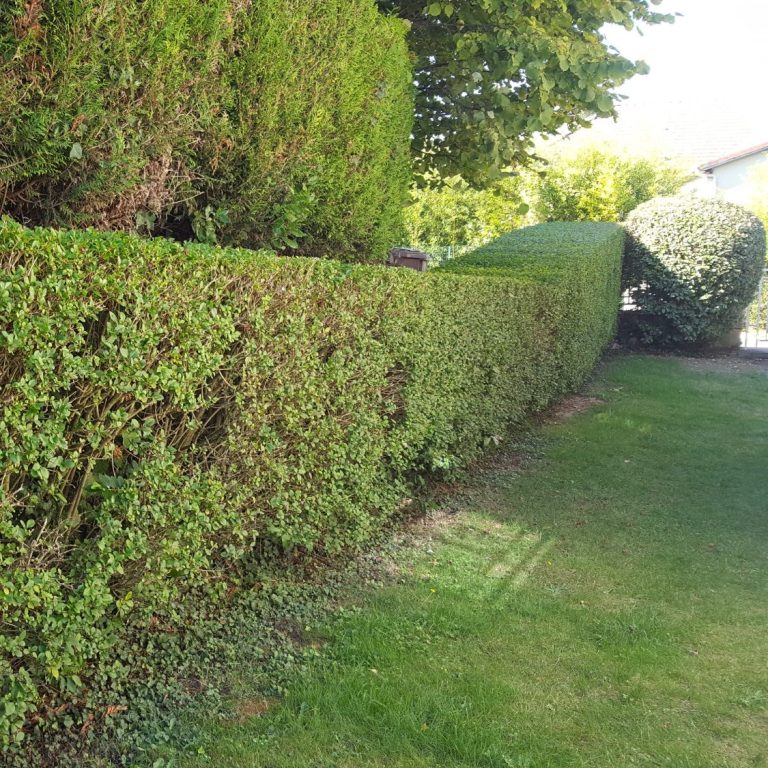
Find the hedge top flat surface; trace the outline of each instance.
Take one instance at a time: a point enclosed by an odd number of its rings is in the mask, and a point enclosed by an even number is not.
[[[514,231],[495,240],[490,243],[447,263],[439,271],[497,275],[505,273],[519,280],[528,280],[536,282],[554,282],[561,281],[584,261],[623,245],[623,231],[617,224],[592,222],[557,222],[537,225]]]
[[[614,360],[594,390],[600,401],[587,413],[545,429],[540,459],[526,469],[505,457],[478,473],[445,513],[400,561],[399,583],[362,595],[360,611],[325,629],[310,628],[309,638],[326,642],[313,669],[294,683],[285,702],[264,701],[260,717],[246,717],[259,700],[236,704],[245,715],[224,723],[200,723],[194,756],[177,756],[180,766],[231,768],[446,768],[534,768],[644,766],[743,768],[768,765],[768,669],[766,662],[768,583],[765,562],[768,540],[767,420],[768,376],[758,370],[728,372],[729,365],[638,357]]]

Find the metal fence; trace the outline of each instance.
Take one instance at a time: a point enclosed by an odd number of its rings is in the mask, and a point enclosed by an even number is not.
[[[768,268],[763,275],[755,302],[745,311],[744,325],[741,338],[741,346],[745,349],[755,349],[768,351]]]
[[[430,266],[432,267],[444,264],[452,259],[456,258],[476,249],[477,246],[461,245],[447,245],[443,246],[433,246],[424,248],[430,255]]]

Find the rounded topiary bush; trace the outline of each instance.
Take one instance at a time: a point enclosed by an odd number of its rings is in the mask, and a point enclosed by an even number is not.
[[[720,199],[688,195],[654,199],[636,208],[628,217],[623,280],[638,310],[634,325],[643,342],[658,345],[700,344],[713,341],[732,330],[738,323],[740,315],[755,295],[766,257],[766,238],[763,226],[757,217],[745,209]]]

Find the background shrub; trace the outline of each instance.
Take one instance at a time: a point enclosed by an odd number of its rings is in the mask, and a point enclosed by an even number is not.
[[[405,41],[405,22],[380,15],[373,0],[216,0],[129,0],[122,2],[51,0],[8,0],[0,8],[0,199],[3,211],[28,224],[84,226],[171,235],[178,238],[292,250],[301,245],[303,254],[362,260],[384,260],[387,249],[402,239],[402,210],[410,178],[409,144],[413,110],[411,65]]]
[[[549,163],[529,188],[529,200],[535,219],[540,222],[559,221],[622,221],[640,204],[655,197],[674,195],[692,176],[680,168],[654,157],[632,156],[615,149],[586,147],[574,152],[561,152],[551,157]]]
[[[741,314],[755,294],[765,261],[766,243],[763,225],[755,215],[738,206],[720,199],[685,196],[654,199],[637,208],[626,220],[627,238],[623,281],[638,309],[637,327],[644,342],[663,345],[700,343],[714,340],[736,327]]]
[[[747,187],[749,194],[747,207],[762,221],[764,227],[768,227],[768,161],[764,161],[753,171],[749,175],[747,181]]]
[[[520,179],[515,177],[496,183],[486,189],[473,189],[459,176],[443,180],[438,179],[430,186],[412,189],[410,204],[405,208],[405,219],[409,244],[434,253],[447,246],[479,247],[515,229],[524,226],[528,209],[522,198]]]
[[[114,688],[138,673],[136,630],[150,647],[153,632],[194,632],[195,607],[224,603],[248,582],[249,558],[254,550],[339,552],[366,542],[394,514],[420,474],[457,469],[498,439],[506,427],[581,382],[615,332],[623,232],[609,224],[551,225],[518,232],[430,274],[302,258],[282,259],[253,252],[90,231],[28,230],[6,218],[0,221],[0,377],[4,405],[0,422],[0,703],[0,737],[6,743],[23,739],[22,725],[41,734],[61,723],[63,701],[68,725],[104,721],[91,693],[94,679]]]
[[[535,168],[522,169],[515,175],[497,182],[484,189],[473,189],[459,177],[433,180],[432,186],[412,189],[411,204],[406,210],[406,222],[410,244],[437,253],[444,246],[480,246],[524,224],[561,221],[621,221],[638,205],[656,196],[675,194],[690,176],[673,165],[651,157],[632,157],[613,149],[586,148],[577,151],[561,151],[550,155],[548,161]]]

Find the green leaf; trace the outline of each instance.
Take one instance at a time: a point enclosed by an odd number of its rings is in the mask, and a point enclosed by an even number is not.
[[[78,142],[77,142],[72,145],[69,155],[70,159],[79,160],[83,158],[83,149],[82,145]]]
[[[597,99],[597,106],[600,111],[604,112],[608,112],[612,110],[613,106],[613,100],[609,95],[605,94],[601,94]]]
[[[583,0],[578,3],[503,0],[425,2],[421,0],[378,0],[379,7],[414,22],[408,38],[416,60],[417,100],[414,146],[417,171],[425,180],[432,171],[447,176],[460,174],[474,185],[483,186],[494,166],[529,164],[534,134],[552,135],[562,128],[588,124],[583,114],[612,114],[613,104],[598,95],[612,92],[644,68],[610,47],[601,31],[607,22],[639,28],[640,24],[658,24],[666,20],[649,9],[649,0],[623,0],[619,3],[602,0]],[[476,113],[487,114],[490,109],[496,113],[496,120],[477,120]],[[496,82],[499,87],[480,90],[475,83]],[[440,152],[434,152],[434,136],[441,135]],[[509,95],[509,104],[498,104],[500,95]],[[515,82],[525,83],[519,87],[504,85]]]

